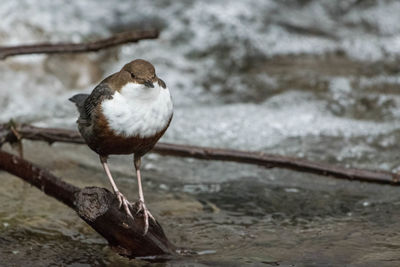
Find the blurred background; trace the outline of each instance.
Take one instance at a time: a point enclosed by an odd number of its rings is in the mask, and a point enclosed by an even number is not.
[[[400,2],[393,0],[372,1],[366,0],[301,0],[139,1],[87,0],[83,1],[20,0],[1,2],[0,46],[44,42],[82,42],[104,38],[118,32],[154,28],[161,30],[159,39],[142,41],[92,53],[57,55],[35,55],[10,57],[0,62],[0,123],[12,119],[38,126],[76,129],[77,110],[67,99],[77,92],[89,92],[105,77],[117,71],[126,63],[136,58],[149,60],[170,89],[175,103],[174,118],[162,141],[185,144],[241,149],[293,156],[340,165],[397,172],[399,168],[400,112]],[[148,207],[163,225],[170,239],[177,245],[202,251],[204,255],[188,259],[169,261],[166,266],[248,265],[333,266],[399,266],[400,237],[395,229],[400,226],[400,193],[396,187],[345,181],[279,169],[270,170],[246,165],[157,156],[152,154],[143,159],[144,189]],[[52,264],[70,266],[147,264],[139,260],[129,261],[113,253],[101,238],[83,223],[72,211],[2,171],[0,194],[0,257],[5,264],[44,266]],[[96,155],[84,146],[37,143],[25,141],[26,157],[78,186],[95,185],[109,187]],[[135,201],[137,190],[130,157],[115,156],[111,160],[111,168],[128,198]]]

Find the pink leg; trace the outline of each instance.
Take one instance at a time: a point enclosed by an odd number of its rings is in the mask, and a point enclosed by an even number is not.
[[[144,235],[146,235],[148,231],[149,225],[149,218],[151,218],[154,222],[155,220],[154,218],[147,208],[145,204],[142,186],[141,179],[140,167],[141,163],[141,158],[135,156],[134,159],[134,163],[136,171],[139,193],[139,200],[137,213],[141,211],[143,211],[144,221],[145,226],[144,227]]]
[[[131,205],[124,195],[119,191],[112,176],[107,163],[107,157],[100,156],[100,159],[104,169],[107,175],[112,186],[114,192],[119,201],[119,208],[124,207],[124,209],[128,216],[134,219],[134,218],[130,211],[130,207]]]

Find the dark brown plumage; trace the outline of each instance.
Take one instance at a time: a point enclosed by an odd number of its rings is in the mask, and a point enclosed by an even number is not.
[[[95,124],[93,126],[92,134],[87,138],[85,139],[87,144],[91,149],[97,153],[102,156],[106,156],[114,154],[134,154],[141,157],[142,156],[152,149],[159,139],[160,139],[167,129],[172,119],[172,115],[166,126],[162,130],[158,132],[154,135],[150,137],[125,137],[117,134],[110,128],[106,119],[101,111],[96,112],[97,116]]]

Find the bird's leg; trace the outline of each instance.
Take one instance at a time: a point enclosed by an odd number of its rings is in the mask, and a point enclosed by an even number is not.
[[[119,208],[124,207],[124,209],[128,216],[134,219],[133,215],[131,213],[130,208],[131,204],[130,203],[127,199],[118,189],[112,176],[107,163],[107,157],[103,156],[100,156],[100,159],[104,169],[107,175],[112,186],[114,192],[119,202]]]
[[[145,236],[147,232],[149,227],[149,216],[154,222],[155,220],[154,218],[147,208],[145,204],[142,186],[141,181],[140,167],[141,163],[141,158],[135,155],[134,158],[134,165],[136,170],[137,180],[138,182],[139,198],[137,213],[141,211],[143,212],[144,222],[144,234]]]

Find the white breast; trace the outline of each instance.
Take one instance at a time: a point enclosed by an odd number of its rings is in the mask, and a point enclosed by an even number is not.
[[[154,83],[154,88],[145,87],[144,85],[133,83],[128,83],[119,92],[115,92],[112,99],[106,100],[102,103],[102,107],[103,113],[107,120],[110,128],[117,134],[129,137],[135,136],[144,137],[149,137],[154,135],[164,129],[172,115],[173,111],[173,106],[169,90],[166,88],[159,87],[158,83]]]

